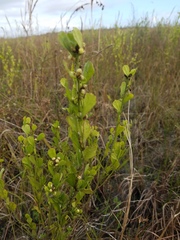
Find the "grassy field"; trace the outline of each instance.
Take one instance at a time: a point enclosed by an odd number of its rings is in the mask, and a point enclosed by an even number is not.
[[[113,173],[108,180],[93,192],[88,208],[85,200],[82,207],[84,213],[75,219],[74,218],[70,236],[66,237],[54,237],[53,239],[139,239],[147,240],[159,239],[180,239],[180,153],[179,149],[180,145],[180,27],[178,22],[172,26],[160,23],[154,29],[143,23],[124,29],[116,27],[112,29],[89,30],[83,31],[83,37],[86,44],[86,53],[83,57],[83,62],[91,60],[95,69],[95,73],[88,86],[88,91],[94,93],[98,99],[90,121],[97,126],[100,134],[99,148],[103,148],[103,143],[106,143],[108,133],[111,127],[115,125],[115,112],[112,106],[112,102],[119,97],[120,87],[123,77],[122,66],[127,64],[132,68],[137,68],[131,88],[134,96],[130,104],[130,112],[127,105],[124,110],[124,115],[129,117],[132,123],[131,132],[131,138],[134,168],[133,173],[133,182],[129,212],[127,213],[130,169],[128,161],[120,170]],[[46,35],[9,39],[0,39],[0,165],[1,169],[0,196],[0,235],[2,240],[18,239],[52,239],[50,235],[44,229],[51,228],[51,224],[38,220],[37,213],[46,213],[45,204],[41,209],[37,209],[37,203],[30,185],[24,180],[22,163],[23,153],[18,138],[22,133],[21,127],[24,116],[31,117],[32,121],[38,126],[38,133],[44,132],[51,146],[51,133],[50,129],[55,120],[60,121],[61,131],[61,139],[65,139],[67,135],[66,113],[61,109],[67,106],[67,100],[64,96],[64,89],[59,82],[62,77],[70,78],[63,65],[63,60],[67,59],[68,54],[61,46],[56,33],[46,34]],[[39,146],[41,157],[46,150],[44,146]],[[50,219],[53,223],[53,214]],[[127,221],[123,224],[126,215]]]

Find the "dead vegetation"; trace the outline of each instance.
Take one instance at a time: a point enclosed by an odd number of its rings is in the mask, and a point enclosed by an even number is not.
[[[134,82],[132,91],[136,98],[131,102],[130,115],[132,122],[132,131],[131,136],[134,165],[130,176],[129,173],[129,165],[124,167],[122,171],[113,176],[96,192],[96,197],[92,199],[89,207],[85,204],[87,216],[75,224],[71,239],[112,239],[175,240],[180,239],[180,158],[179,150],[180,142],[180,100],[179,96],[180,84],[179,56],[180,50],[180,36],[179,25],[171,26],[160,25],[154,28],[138,26],[128,29],[101,29],[102,39],[98,40],[98,31],[83,31],[87,46],[85,58],[89,58],[94,62],[96,72],[89,90],[97,94],[98,100],[93,119],[101,130],[101,148],[106,140],[106,133],[114,123],[113,111],[111,107],[111,102],[118,94],[122,73],[121,68],[123,64],[127,63],[138,69]],[[22,154],[17,139],[21,131],[22,120],[23,116],[30,116],[39,127],[40,131],[45,132],[48,139],[49,127],[57,118],[63,127],[64,136],[66,132],[65,113],[61,110],[67,104],[59,81],[61,77],[66,76],[62,62],[66,57],[58,42],[58,35],[54,33],[45,35],[4,40],[0,39],[0,51],[8,45],[12,48],[12,53],[16,60],[20,60],[20,67],[12,70],[18,72],[13,79],[12,86],[8,85],[6,72],[3,68],[3,64],[0,60],[1,71],[0,76],[0,158],[4,160],[0,167],[5,169],[4,176],[6,187],[11,193],[12,199],[21,192],[22,183],[20,174]],[[30,239],[26,232],[26,225],[22,229],[23,215],[23,209],[17,210],[16,217],[5,211],[4,204],[1,200],[0,205],[0,235],[2,240],[16,239]],[[102,49],[98,54],[93,53],[98,49]],[[128,217],[123,225],[124,216]],[[122,43],[120,37],[125,38]],[[120,44],[116,46],[118,39]],[[17,236],[14,232],[20,232]],[[131,192],[129,192],[131,182]]]

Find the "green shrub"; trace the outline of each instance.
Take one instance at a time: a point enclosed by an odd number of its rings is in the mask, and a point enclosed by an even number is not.
[[[1,49],[0,50],[0,63],[2,66],[2,75],[0,76],[2,84],[2,90],[6,93],[4,94],[9,94],[14,93],[16,89],[16,85],[15,80],[19,74],[20,65],[20,61],[17,61],[14,55],[13,54],[12,48],[9,46],[7,42],[4,42]]]
[[[64,62],[64,65],[70,77],[70,81],[63,77],[60,81],[65,90],[65,96],[68,102],[67,107],[63,109],[67,114],[67,121],[68,129],[66,138],[61,139],[61,126],[58,120],[51,125],[52,138],[50,140],[43,132],[38,134],[36,126],[29,117],[24,117],[22,129],[24,134],[18,137],[19,142],[21,143],[23,155],[22,162],[22,172],[21,172],[23,192],[21,198],[21,204],[27,201],[27,191],[29,197],[28,206],[24,206],[23,217],[21,224],[24,224],[25,231],[34,239],[66,239],[73,234],[76,223],[85,219],[87,214],[84,207],[85,203],[91,201],[91,196],[96,197],[96,190],[110,178],[113,173],[123,167],[127,162],[127,155],[128,148],[127,141],[129,137],[130,127],[128,120],[121,120],[124,105],[133,98],[133,94],[129,90],[131,83],[131,77],[136,73],[135,69],[130,70],[126,64],[123,68],[124,78],[120,87],[120,97],[112,103],[117,115],[117,119],[116,126],[111,128],[106,142],[104,148],[100,148],[99,144],[100,134],[97,126],[91,125],[91,118],[93,115],[93,109],[96,103],[96,96],[88,91],[88,83],[94,74],[94,68],[92,63],[88,60],[82,67],[81,58],[85,51],[85,45],[83,41],[81,33],[78,29],[74,28],[72,32],[68,33],[61,32],[59,36],[60,42],[69,53],[69,63]],[[1,173],[0,195],[5,201],[5,207],[15,209],[19,207],[17,202],[9,202],[8,193],[5,189],[3,178]]]

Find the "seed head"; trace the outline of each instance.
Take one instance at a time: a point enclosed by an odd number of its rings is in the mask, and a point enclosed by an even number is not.
[[[86,91],[83,87],[81,90],[81,95],[84,96],[85,96],[86,92]]]
[[[86,78],[82,75],[80,75],[81,80],[84,80]]]
[[[59,163],[59,159],[58,158],[54,161],[57,163]]]
[[[80,68],[79,67],[76,71],[77,76],[80,76],[82,73],[82,69]]]
[[[87,84],[84,84],[83,87],[85,90],[87,88]]]

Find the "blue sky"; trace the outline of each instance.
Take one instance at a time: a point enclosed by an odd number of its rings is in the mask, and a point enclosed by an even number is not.
[[[73,27],[80,27],[83,21],[83,27],[113,27],[117,21],[119,26],[125,26],[130,25],[134,22],[138,22],[147,16],[153,25],[163,18],[171,20],[171,21],[178,16],[178,12],[180,12],[180,0],[105,0],[97,1],[105,6],[103,12],[100,7],[96,4],[96,0],[94,0],[93,9],[93,19],[91,15],[90,6],[91,0],[38,0],[34,11],[33,13],[32,24],[33,33],[38,34],[45,32],[57,31],[65,28],[70,17],[74,10],[82,5],[87,3],[84,8],[74,14],[69,23],[70,30]],[[36,2],[36,0],[0,0],[0,37],[14,36],[23,35],[24,31],[22,25],[27,26],[28,17],[25,13],[27,9],[27,3],[32,1]]]

